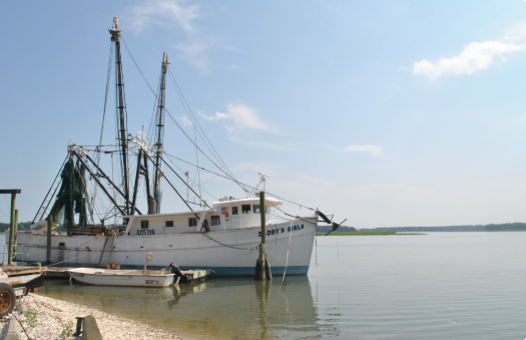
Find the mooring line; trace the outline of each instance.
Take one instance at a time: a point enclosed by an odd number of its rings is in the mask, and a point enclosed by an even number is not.
[[[279,289],[278,288],[278,293],[279,293],[285,281],[287,266],[288,268],[288,261],[290,249],[292,234],[292,230],[289,234],[289,242],[287,251],[286,262],[282,279],[282,282]],[[294,221],[291,221],[291,230],[292,228],[292,222]]]

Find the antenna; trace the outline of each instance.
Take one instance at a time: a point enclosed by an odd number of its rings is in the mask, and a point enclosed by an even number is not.
[[[254,187],[257,189],[259,189],[260,185],[263,184],[263,191],[266,191],[266,179],[270,176],[261,172],[257,173],[261,176],[260,178],[260,182]]]

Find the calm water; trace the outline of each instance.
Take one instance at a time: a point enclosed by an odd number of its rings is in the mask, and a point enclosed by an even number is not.
[[[197,285],[181,285],[179,289],[156,289],[83,286],[65,281],[48,281],[40,294],[95,308],[170,330],[189,339],[307,339],[316,338],[389,339],[526,339],[526,232],[508,233],[433,233],[423,236],[318,237],[317,264],[314,254],[309,276],[287,278],[285,286],[278,292],[281,276],[268,285],[249,279],[214,279]]]

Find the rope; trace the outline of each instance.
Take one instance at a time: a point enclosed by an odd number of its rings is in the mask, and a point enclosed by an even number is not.
[[[201,170],[203,170],[210,173],[225,179],[233,181],[239,185],[241,186],[245,186],[250,188],[255,189],[255,188],[243,183],[238,181],[239,180],[234,180],[226,176],[222,175],[210,170],[204,168],[187,161],[179,158],[175,156],[168,154],[170,153],[165,152],[167,156],[173,158],[190,165],[195,167]],[[246,189],[242,189],[245,191],[246,193]]]
[[[315,233],[315,266],[318,267],[317,254],[317,236]]]
[[[318,222],[314,223],[303,218],[299,216],[294,216],[285,212],[277,207],[274,207],[278,210],[284,214],[291,217],[302,220],[307,223],[314,224],[312,225],[317,225],[317,223]]]
[[[200,169],[220,177],[229,180],[235,181],[238,185],[242,185],[254,190],[257,190],[257,188],[249,185],[227,177],[210,170],[207,169],[196,165],[192,163],[177,157],[169,154],[170,153],[166,153],[167,156],[171,158],[176,159],[180,161]],[[286,202],[314,211],[317,211],[317,209],[311,208],[301,204],[291,201],[266,191],[266,195],[268,195]],[[289,215],[295,218],[297,217],[290,215]]]
[[[233,249],[242,250],[254,250],[258,248],[259,246],[259,245],[255,247],[251,248],[239,248],[224,244],[212,238],[205,233],[202,233],[202,235],[206,236],[206,237],[214,242],[215,242],[223,246],[228,247]]]
[[[52,264],[45,267],[49,267],[64,263],[80,258],[90,255],[91,254],[88,254],[75,258],[65,261],[57,263]]]
[[[109,89],[109,85],[111,77],[112,62],[113,58],[114,43],[112,41],[110,44],[110,53],[108,65],[107,80],[106,84],[105,97],[103,113],[103,117],[101,131],[100,135],[99,148],[102,146],[103,133],[104,129],[105,118],[107,106],[107,102]],[[96,197],[98,188],[96,186],[94,194],[92,197],[92,207]],[[99,166],[100,160],[100,150],[97,155],[97,166]],[[93,216],[93,210],[92,208],[91,213]]]
[[[22,328],[28,339],[28,340],[32,340],[32,339],[28,334],[26,330],[22,324],[16,316],[12,313],[8,314],[12,316],[15,318]]]
[[[292,234],[292,230],[291,231],[289,234],[289,242],[287,251],[286,262],[282,279],[282,282],[279,289],[278,288],[278,293],[279,293],[285,281],[286,271],[288,266],[288,262],[290,249]],[[292,229],[292,227],[293,221],[291,221],[291,223],[290,228]]]

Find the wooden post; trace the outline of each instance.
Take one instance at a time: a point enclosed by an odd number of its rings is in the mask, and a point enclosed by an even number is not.
[[[15,231],[14,233],[15,225],[15,217],[16,193],[12,192],[14,193],[11,193],[11,203],[10,224],[9,238],[8,253],[8,264],[12,264],[13,252],[14,239]]]
[[[17,241],[18,223],[18,209],[15,209],[15,214],[14,233],[14,239],[13,246],[12,257],[14,258],[16,257],[17,249]],[[22,260],[23,262],[23,259]]]
[[[52,220],[52,215],[50,214],[47,219],[47,232],[46,237],[47,235],[46,254],[46,266],[50,265],[51,261],[51,241],[52,225],[53,221]]]
[[[76,317],[77,321],[76,330],[74,334],[73,332],[73,336],[78,337],[79,337],[82,332],[82,322],[84,319],[84,317]]]
[[[256,266],[255,279],[260,280],[272,280],[272,275],[271,271],[270,262],[266,254],[266,216],[265,195],[265,191],[260,191],[260,204],[261,226],[261,243],[259,249],[259,257],[257,261]]]
[[[15,236],[14,227],[16,223],[15,220],[15,214],[17,214],[15,207],[16,203],[16,194],[21,194],[21,189],[0,189],[0,194],[11,194],[11,200],[10,223],[9,235],[8,248],[8,264],[12,264],[13,252],[13,247]]]

